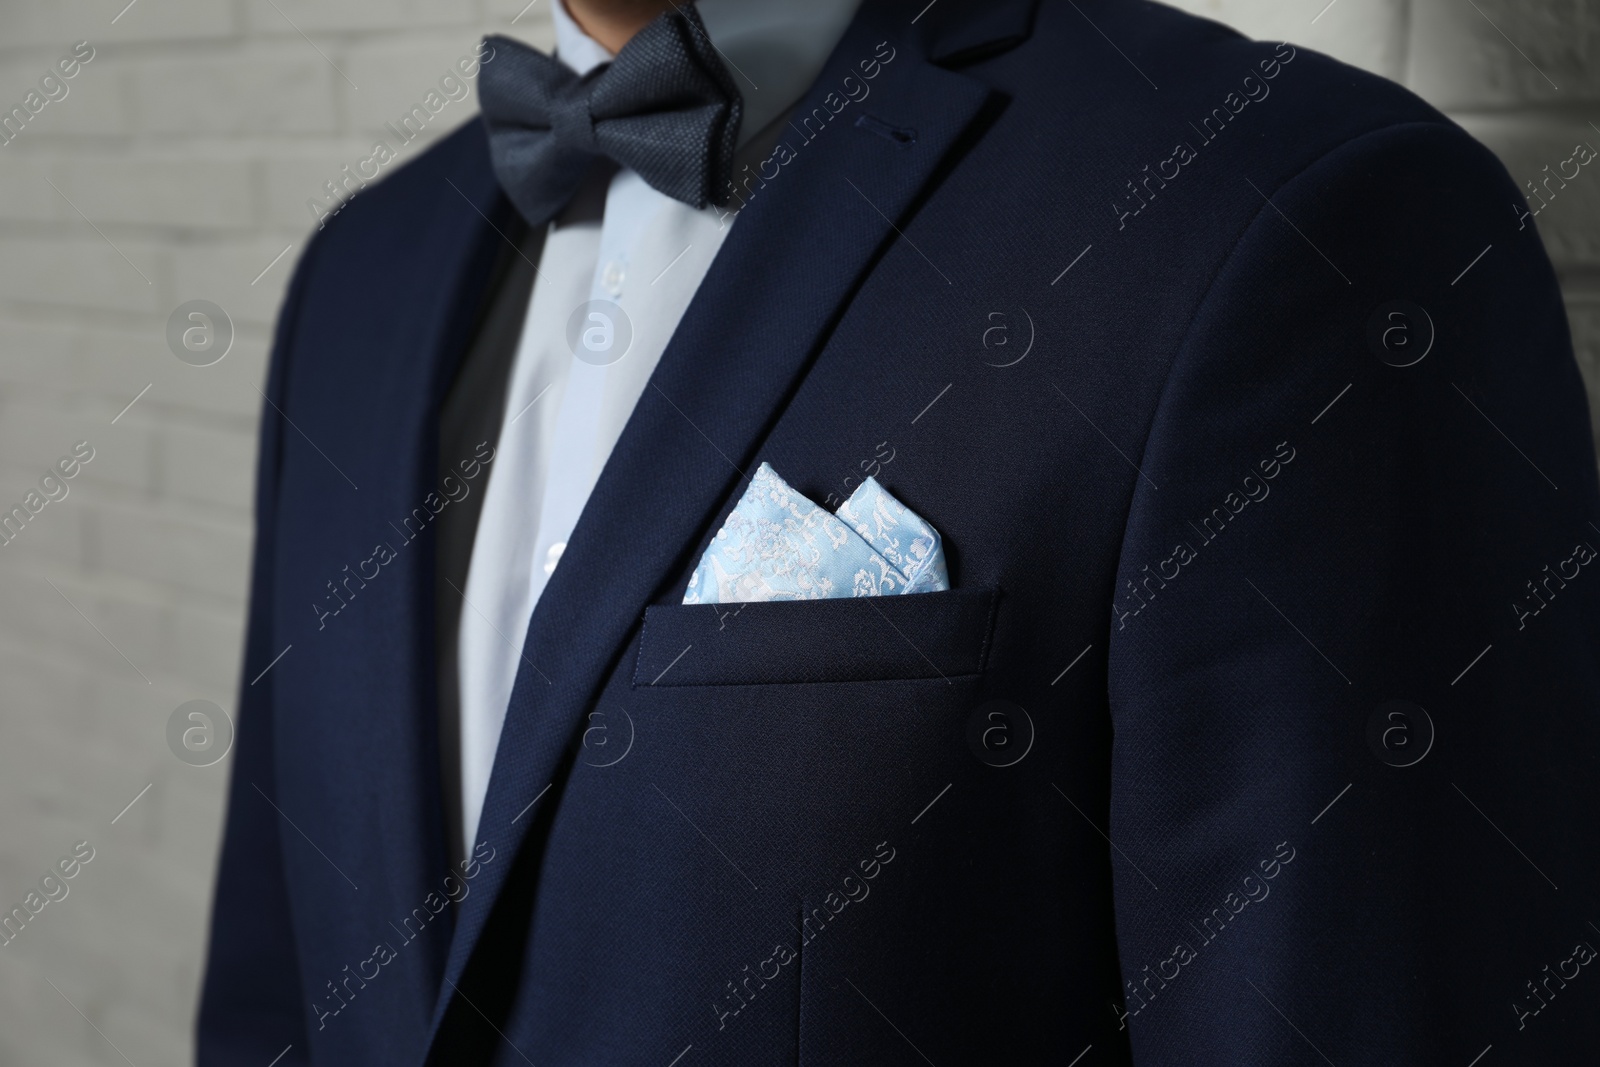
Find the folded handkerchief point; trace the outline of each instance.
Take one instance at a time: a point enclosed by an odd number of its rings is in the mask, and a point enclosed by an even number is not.
[[[941,590],[949,588],[941,537],[929,524],[886,491],[874,478],[868,477],[837,510],[837,517],[844,521],[880,555],[904,575],[905,587],[896,591],[904,593]]]
[[[734,510],[713,539],[689,581],[683,604],[725,603],[888,595],[949,589],[941,539],[934,529],[869,477],[833,515],[785,483],[768,463],[762,463]]]

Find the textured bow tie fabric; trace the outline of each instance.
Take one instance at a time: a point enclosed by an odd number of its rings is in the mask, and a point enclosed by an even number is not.
[[[763,462],[736,507],[708,547],[689,582],[684,604],[727,603],[890,595],[946,590],[949,585],[940,535],[869,477],[833,515],[786,484],[769,465]]]
[[[503,189],[530,224],[543,225],[565,206],[588,169],[603,157],[635,171],[656,191],[697,208],[726,202],[744,101],[691,4],[659,16],[630,40],[613,61],[581,77],[558,60],[503,36],[488,38],[498,56],[495,63],[483,68],[479,88],[481,110],[489,132],[492,163]]]

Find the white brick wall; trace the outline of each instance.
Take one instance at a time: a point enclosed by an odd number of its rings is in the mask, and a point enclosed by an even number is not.
[[[207,698],[232,711],[240,663],[259,385],[274,315],[313,220],[305,205],[342,166],[369,153],[374,131],[400,115],[487,32],[504,30],[523,7],[476,0],[275,0],[151,0],[109,0],[9,0],[0,7],[0,110],[14,107],[75,41],[89,40],[96,55],[0,154],[0,504],[10,507],[73,442],[88,439],[97,452],[61,501],[50,503],[0,556],[0,909],[10,908],[74,841],[89,839],[98,855],[0,956],[0,1064],[92,1065],[124,1061],[72,1008],[81,1009],[134,1064],[187,1062],[228,764],[192,769],[166,750],[166,717],[184,700]],[[181,301],[207,298],[227,309],[238,332],[231,353],[214,367],[188,367],[166,349],[165,318]],[[540,0],[512,29],[547,44],[547,0]],[[474,114],[473,100],[453,103],[428,130],[430,140]],[[152,787],[114,826],[111,821],[147,784]],[[112,419],[148,384],[151,388],[112,426]]]
[[[540,0],[515,24],[527,0],[185,0],[39,0],[8,0],[0,9],[0,108],[12,108],[75,41],[91,41],[96,55],[0,156],[0,503],[10,506],[78,439],[92,442],[97,456],[0,556],[0,906],[9,908],[72,842],[87,838],[98,851],[63,902],[50,905],[0,957],[0,1064],[102,1065],[123,1060],[62,998],[70,998],[133,1063],[187,1062],[227,764],[196,770],[166,751],[164,723],[178,703],[204,697],[232,710],[239,666],[257,411],[270,324],[312,219],[304,204],[344,165],[366,155],[374,132],[409,108],[485,32],[508,30],[547,44],[549,0]],[[1528,56],[1526,60],[1470,5],[1447,0],[1256,0],[1181,0],[1181,5],[1267,39],[1290,38],[1411,84],[1501,151],[1519,181],[1569,154],[1572,142],[1600,135],[1586,124],[1600,87],[1600,69],[1589,63],[1600,12],[1580,0],[1477,0]],[[1600,372],[1600,187],[1587,175],[1537,220],[1564,278],[1580,356],[1593,381]],[[180,364],[165,348],[164,319],[179,302],[203,297],[229,310],[238,334],[228,357],[209,369]],[[430,139],[471,115],[473,101],[454,103],[428,131]],[[152,788],[113,826],[112,820],[147,784]],[[112,419],[148,384],[150,390],[112,426]]]

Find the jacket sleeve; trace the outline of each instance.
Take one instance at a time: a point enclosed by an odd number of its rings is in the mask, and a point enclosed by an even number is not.
[[[1496,159],[1458,129],[1441,121],[1388,126],[1347,142],[1281,184],[1242,174],[1238,192],[1261,206],[1211,284],[1173,366],[1139,466],[1144,471],[1125,533],[1110,628],[1110,693],[1114,735],[1111,821],[1121,991],[1113,1009],[1139,1064],[1467,1064],[1493,1044],[1498,1062],[1573,1063],[1600,1038],[1600,1015],[1579,985],[1600,940],[1588,903],[1600,881],[1600,716],[1600,503],[1588,413],[1556,281],[1523,198]]]
[[[256,791],[275,795],[273,672],[261,673],[280,652],[273,615],[273,569],[278,471],[284,420],[274,407],[282,408],[299,310],[316,247],[313,242],[299,264],[278,320],[263,410],[257,475],[255,534],[247,632],[228,807],[211,920],[210,943],[197,1023],[197,1063],[202,1067],[261,1067],[282,1054],[275,1067],[308,1063],[305,998],[302,994],[292,914],[282,860],[279,814]]]

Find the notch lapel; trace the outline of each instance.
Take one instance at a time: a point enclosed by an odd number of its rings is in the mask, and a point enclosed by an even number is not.
[[[434,1017],[432,1043],[528,828],[561,791],[543,792],[564,773],[584,714],[654,598],[708,535],[720,511],[753,472],[758,448],[877,255],[894,241],[908,211],[991,96],[985,84],[931,64],[898,6],[867,2],[795,114],[797,118],[845,99],[840,83],[849,74],[862,81],[858,63],[891,55],[862,102],[847,104],[809,140],[795,126],[785,137],[793,156],[753,192],[666,349],[597,482],[564,553],[530,620],[521,667],[509,702],[478,834],[502,858],[484,867],[471,895],[462,904]]]

